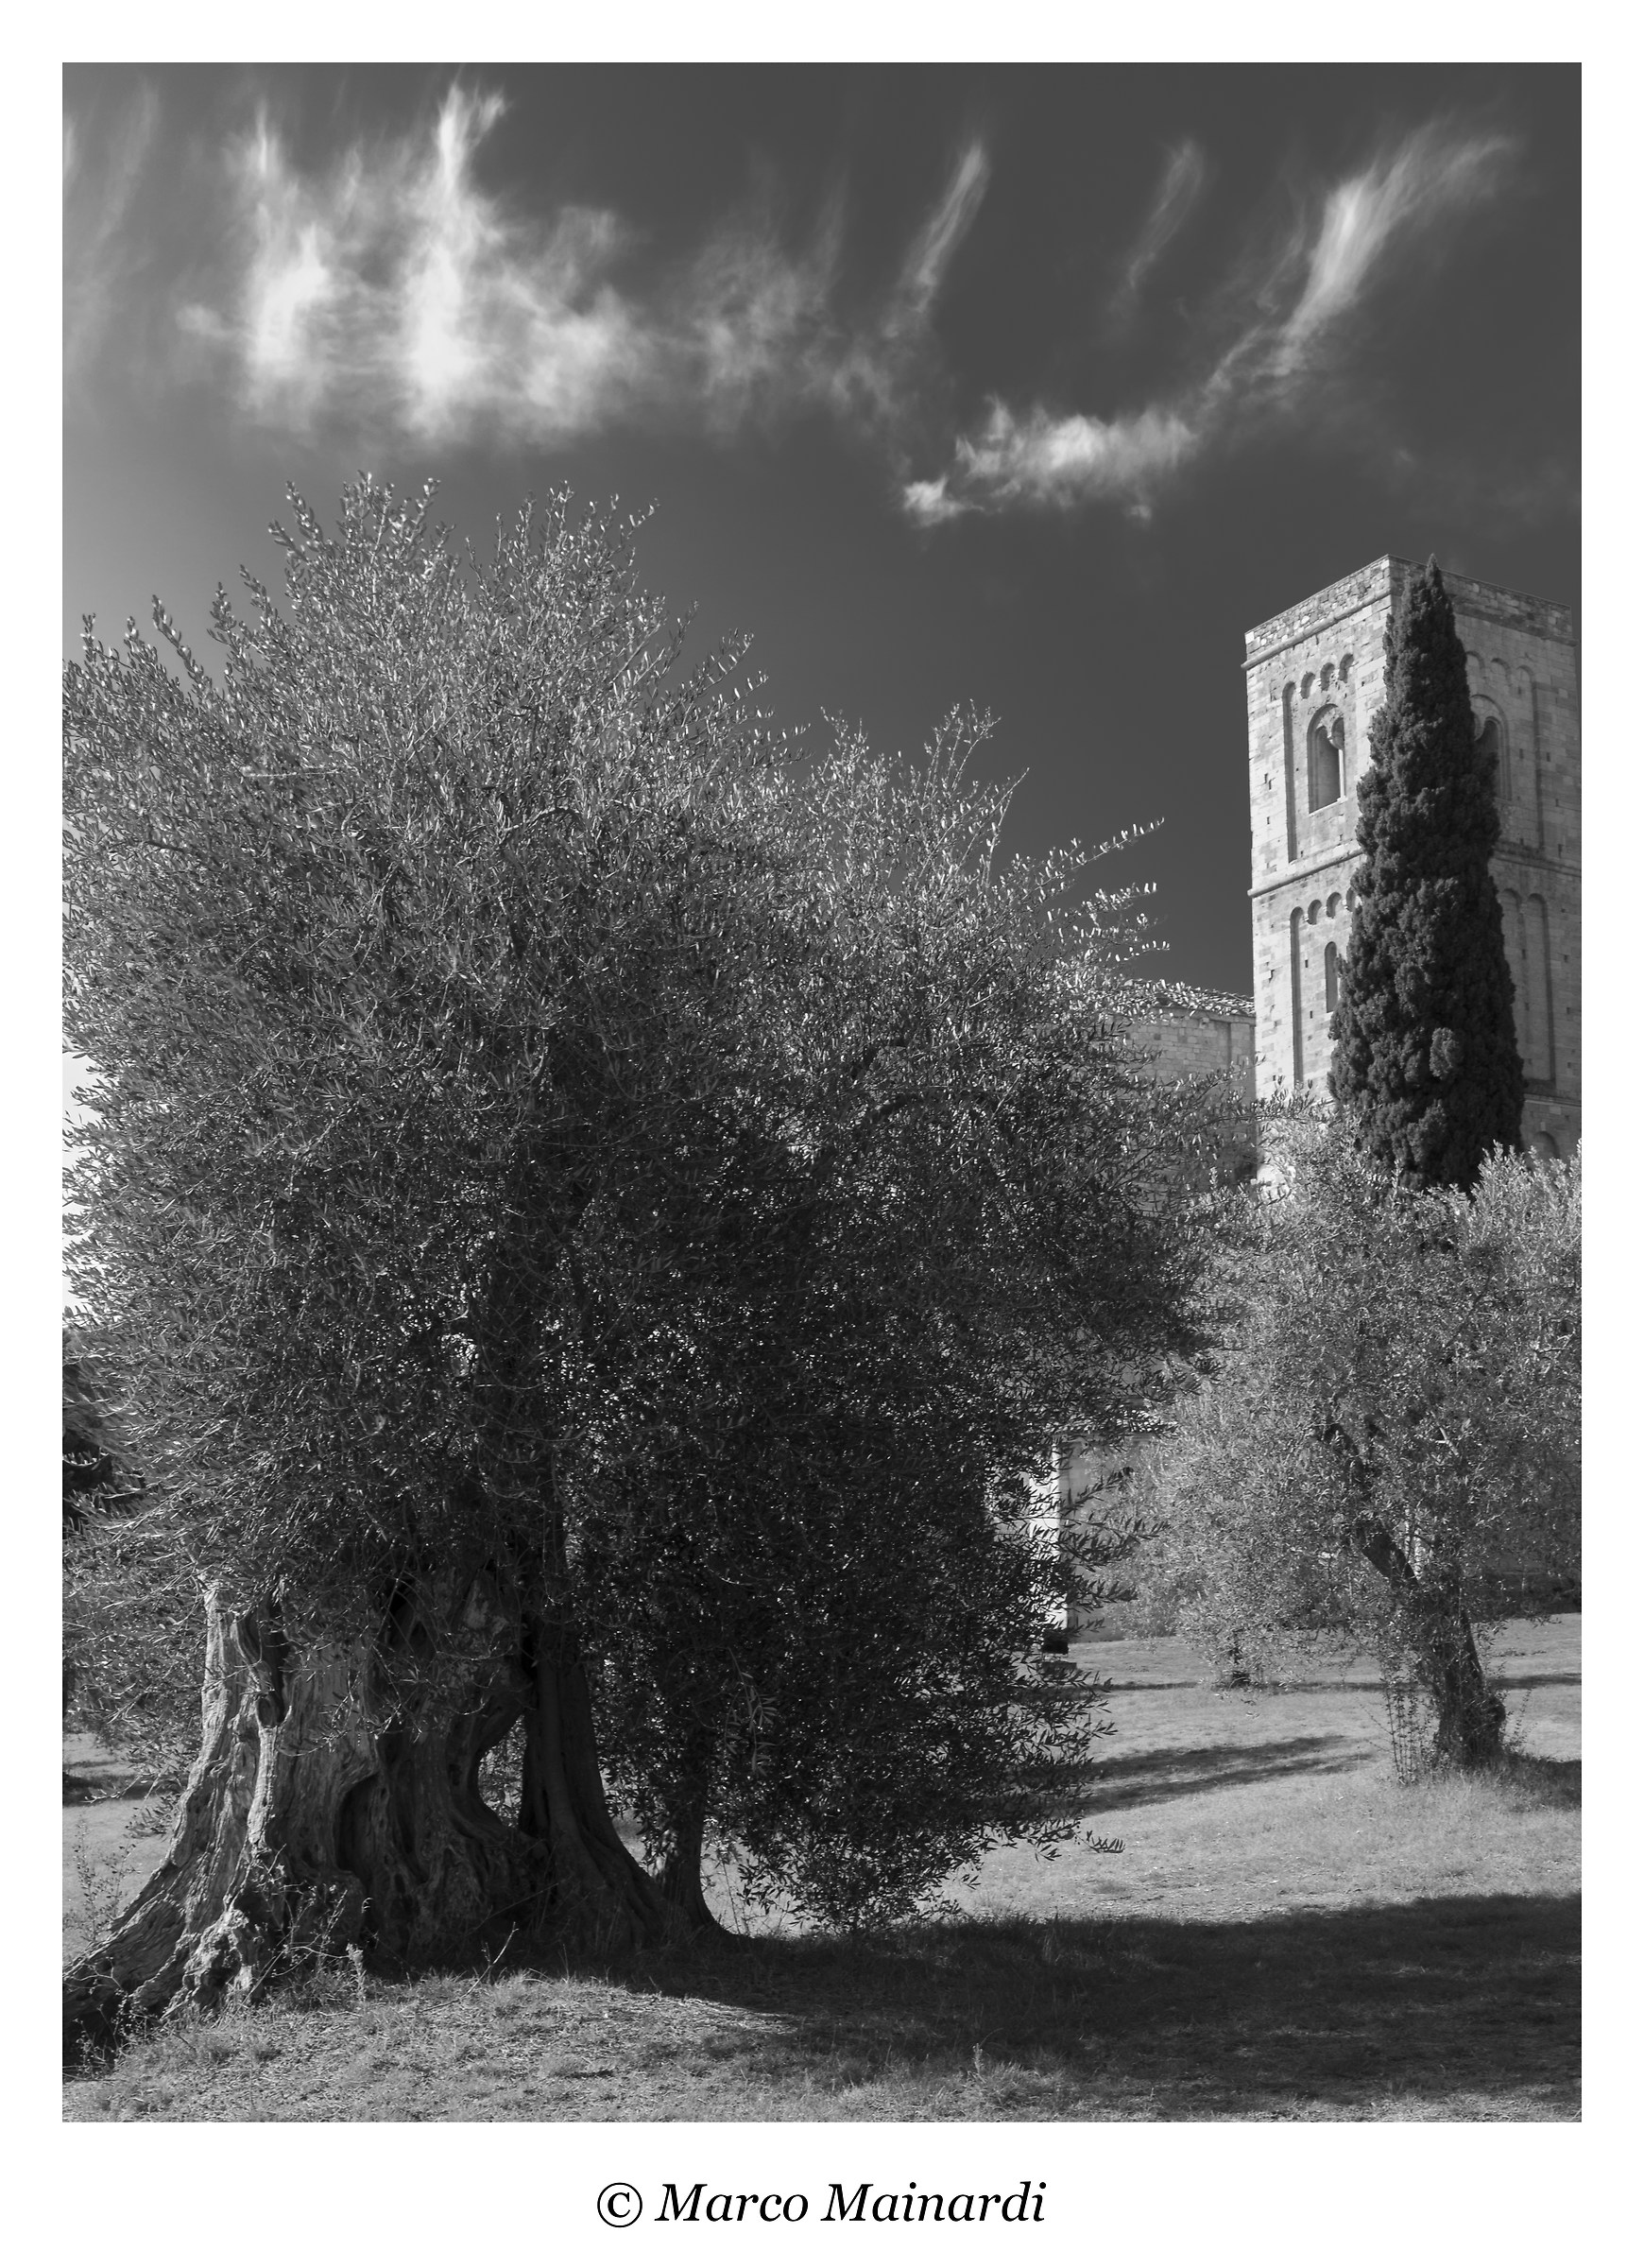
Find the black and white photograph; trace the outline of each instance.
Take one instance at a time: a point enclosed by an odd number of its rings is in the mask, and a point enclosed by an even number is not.
[[[661,37],[626,61],[74,61],[62,71],[62,2118],[71,2123],[554,2126],[565,2242],[666,2251],[674,2225],[757,2228],[762,2248],[884,2223],[935,2244],[1100,2246],[1095,2128],[1567,2125],[1581,2121],[1582,68],[1576,61],[1113,61],[687,60]],[[726,2128],[711,2156],[654,2139]]]

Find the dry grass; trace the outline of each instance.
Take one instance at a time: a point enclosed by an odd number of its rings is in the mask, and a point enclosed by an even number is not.
[[[1121,1856],[1076,1845],[1048,1867],[1013,1849],[992,1854],[940,1923],[869,1942],[782,1932],[591,1974],[527,1958],[496,1975],[355,1980],[345,1971],[263,2006],[162,2030],[66,2086],[65,2116],[92,2120],[602,2120],[1568,2119],[1579,2115],[1579,1620],[1515,1633],[1500,1658],[1522,1751],[1495,1777],[1394,1784],[1373,1671],[1247,1699],[1209,1690],[1173,1641],[1078,1648],[1114,1677],[1119,1734],[1104,1746],[1091,1831],[1126,1842]]]

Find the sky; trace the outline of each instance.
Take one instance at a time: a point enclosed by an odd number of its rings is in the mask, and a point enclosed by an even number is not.
[[[268,529],[291,483],[325,516],[360,469],[407,487],[436,477],[442,518],[475,539],[525,496],[557,487],[652,514],[639,544],[642,580],[694,617],[693,644],[745,633],[778,722],[820,732],[825,712],[911,755],[954,703],[972,702],[998,720],[982,768],[1018,781],[1006,846],[1028,852],[1162,822],[1100,877],[1151,885],[1170,977],[1250,989],[1243,630],[1388,550],[1579,606],[1580,73],[1565,65],[70,66],[64,74],[64,654],[77,654],[83,613],[111,640],[158,594],[197,645],[215,583],[278,571]]]

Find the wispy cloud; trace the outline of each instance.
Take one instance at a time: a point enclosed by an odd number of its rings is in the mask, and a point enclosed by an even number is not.
[[[961,154],[946,191],[911,245],[902,271],[899,291],[893,303],[898,322],[904,328],[923,325],[929,318],[951,261],[976,215],[989,181],[989,164],[982,144],[973,141]]]
[[[908,483],[904,490],[904,507],[916,522],[931,526],[975,509],[998,510],[1019,506],[1070,507],[1096,501],[1121,501],[1138,517],[1148,516],[1148,493],[1176,471],[1198,444],[1199,435],[1174,411],[1151,407],[1109,421],[1078,414],[1057,418],[1037,406],[1019,416],[996,400],[977,435],[958,439],[952,470],[935,480]]]
[[[973,514],[1105,506],[1142,519],[1196,461],[1276,421],[1319,420],[1363,396],[1358,358],[1364,325],[1508,179],[1513,146],[1501,137],[1438,121],[1380,146],[1352,174],[1302,190],[1275,235],[1248,238],[1217,286],[1186,311],[1189,346],[1160,378],[1105,399],[995,396],[955,431],[937,328],[943,294],[989,187],[989,157],[979,140],[961,146],[874,291],[862,288],[843,184],[801,231],[754,198],[669,259],[623,213],[599,205],[527,206],[493,184],[486,163],[505,106],[499,94],[458,85],[414,129],[354,142],[324,163],[305,163],[271,114],[228,138],[176,133],[145,85],[120,113],[65,127],[65,352],[71,379],[111,364],[188,370],[224,390],[244,416],[275,431],[441,445],[488,441],[553,445],[635,424],[728,437],[805,415],[825,415],[876,448],[906,516],[932,527]],[[1166,152],[1141,222],[1121,256],[1108,310],[1110,346],[1126,330],[1173,242],[1203,203],[1211,160],[1187,138]]]
[[[1143,284],[1187,220],[1209,176],[1209,167],[1204,151],[1190,138],[1168,151],[1164,170],[1144,221],[1125,259],[1120,282],[1109,306],[1109,320],[1115,328],[1123,328],[1133,319]]]
[[[62,156],[64,257],[64,365],[71,376],[95,357],[143,278],[146,248],[131,226],[138,191],[154,146],[160,109],[151,86],[143,82],[107,133],[94,141],[73,118],[64,120]]]
[[[618,421],[656,378],[657,343],[611,279],[629,234],[612,213],[569,206],[535,228],[511,215],[475,180],[474,153],[502,112],[499,98],[453,90],[431,133],[349,151],[321,174],[300,171],[267,117],[224,154],[232,215],[230,258],[214,289],[181,304],[178,320],[197,350],[231,377],[244,410],[260,422],[304,433],[326,421],[386,427],[423,441],[450,441],[484,429],[552,439]]]
[[[501,97],[453,89],[431,130],[349,152],[321,173],[302,172],[267,119],[226,154],[235,242],[228,272],[180,309],[180,325],[196,352],[231,373],[245,411],[264,423],[302,432],[338,422],[384,427],[422,443],[481,438],[558,443],[625,422],[689,422],[721,434],[816,407],[893,443],[932,361],[931,330],[938,291],[985,192],[988,164],[980,145],[965,148],[886,292],[868,308],[845,308],[842,201],[835,197],[800,249],[789,249],[768,212],[733,214],[679,264],[639,283],[645,247],[618,213],[569,205],[545,217],[518,213],[478,179],[477,153],[504,111]]]
[[[1278,418],[1303,417],[1324,395],[1374,294],[1396,286],[1421,243],[1447,236],[1467,212],[1499,192],[1514,146],[1502,137],[1475,135],[1433,123],[1378,152],[1361,171],[1315,193],[1276,245],[1245,259],[1230,297],[1239,311],[1234,338],[1211,361],[1142,404],[1107,417],[1053,412],[1037,403],[1019,411],[994,400],[975,432],[958,437],[946,471],[903,483],[902,507],[919,524],[935,525],[968,513],[1116,501],[1137,518],[1148,517],[1156,495],[1196,455]],[[1195,186],[1189,144],[1173,155],[1125,273],[1139,283],[1178,225]]]
[[[1306,248],[1304,288],[1284,323],[1274,362],[1279,376],[1297,369],[1313,342],[1327,335],[1357,306],[1388,267],[1393,254],[1436,228],[1449,227],[1462,213],[1496,195],[1513,145],[1503,137],[1452,137],[1431,125],[1379,157],[1364,171],[1332,187],[1325,201],[1323,215]]]

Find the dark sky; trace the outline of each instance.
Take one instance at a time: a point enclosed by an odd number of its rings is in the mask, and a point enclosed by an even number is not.
[[[911,751],[957,700],[993,711],[997,771],[1023,773],[1011,840],[1025,850],[1165,820],[1111,878],[1153,879],[1173,976],[1245,990],[1250,984],[1242,630],[1388,549],[1578,604],[1579,74],[1556,66],[469,67],[71,67],[66,74],[65,651],[90,610],[109,637],[156,592],[196,637],[214,582],[276,567],[265,531],[290,480],[325,514],[353,471],[440,482],[442,515],[474,536],[528,491],[565,482],[586,498],[657,508],[641,548],[642,577],[712,634],[747,631],[778,717],[800,725],[827,709]]]

